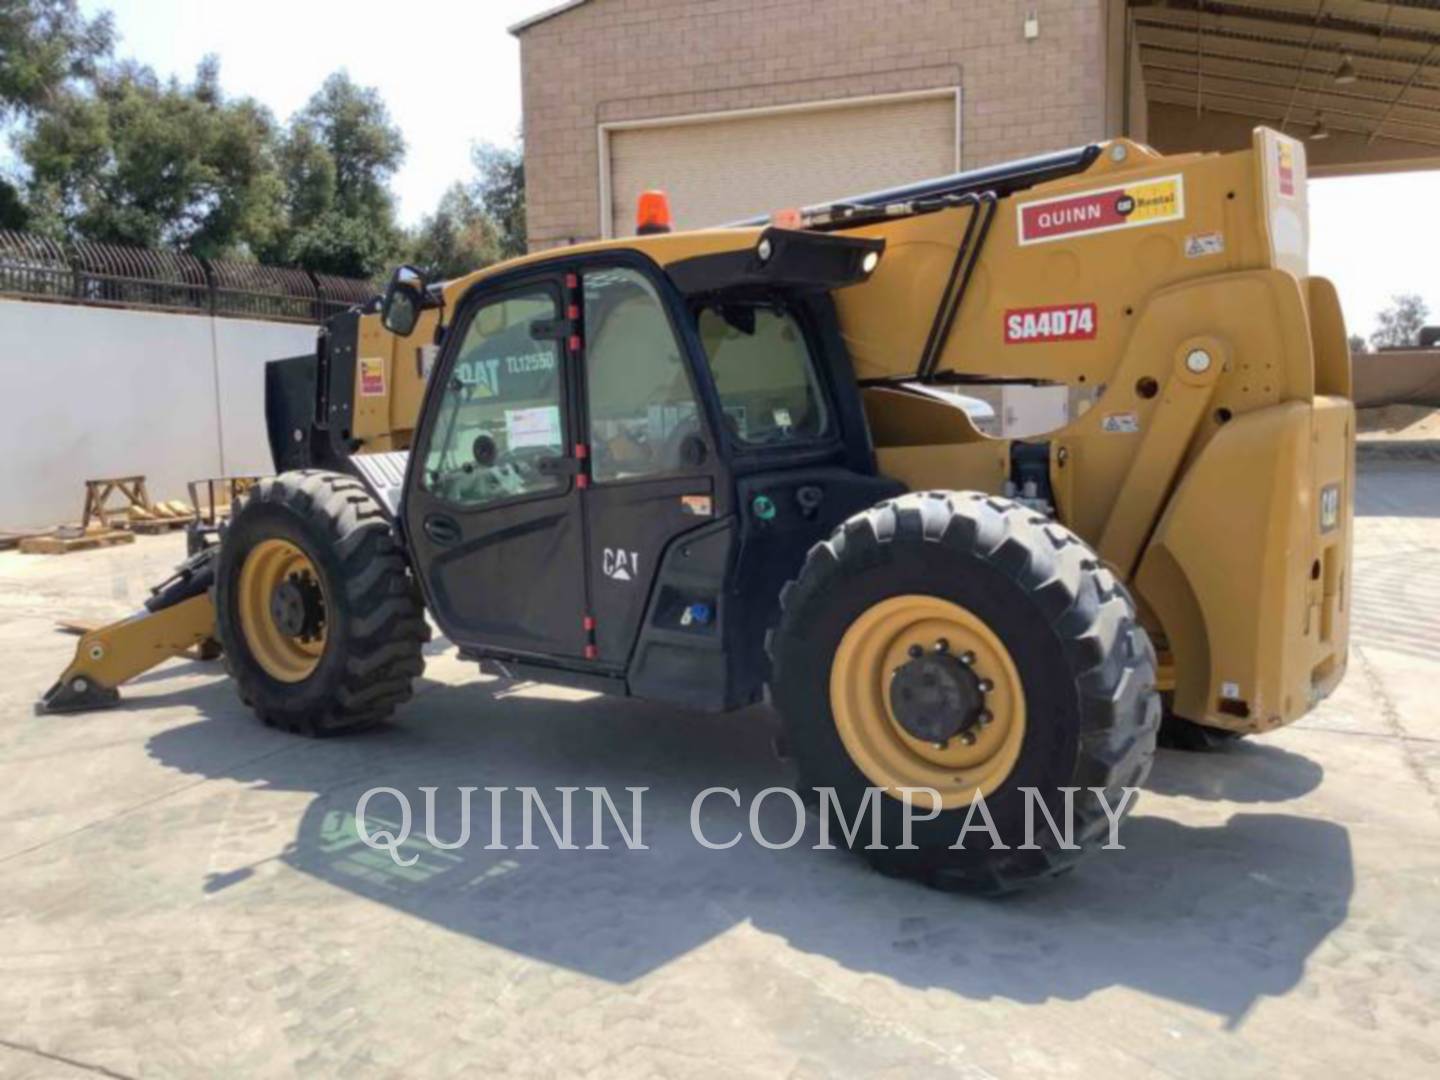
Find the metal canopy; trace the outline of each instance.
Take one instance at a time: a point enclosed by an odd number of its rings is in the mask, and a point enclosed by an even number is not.
[[[1411,148],[1414,157],[1429,157],[1440,151],[1440,0],[1398,0],[1392,3],[1368,0],[1129,0],[1148,102],[1247,118],[1304,138],[1317,128],[1356,137],[1367,148],[1389,143],[1392,152]]]

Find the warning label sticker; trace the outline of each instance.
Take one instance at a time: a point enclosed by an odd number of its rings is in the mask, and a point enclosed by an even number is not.
[[[362,396],[384,396],[386,392],[384,364],[383,357],[362,357],[358,359],[360,391]]]
[[[1026,245],[1071,237],[1150,225],[1181,219],[1185,217],[1183,176],[1177,174],[1108,188],[1020,204],[1017,215],[1020,245]]]
[[[1276,141],[1277,153],[1278,189],[1281,196],[1288,197],[1295,197],[1295,187],[1294,148],[1287,140],[1281,139]]]
[[[1102,417],[1101,425],[1102,431],[1109,433],[1130,434],[1139,432],[1139,418],[1134,412],[1120,412],[1122,413],[1107,414]]]
[[[1224,241],[1223,234],[1216,232],[1194,234],[1187,236],[1184,247],[1184,252],[1187,258],[1196,258],[1211,255],[1224,254]]]
[[[1007,309],[1004,320],[1004,340],[1006,344],[1094,339],[1096,332],[1097,320],[1095,303],[1014,309]]]

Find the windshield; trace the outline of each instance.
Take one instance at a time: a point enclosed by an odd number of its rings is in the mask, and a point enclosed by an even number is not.
[[[829,411],[816,375],[805,334],[789,312],[770,305],[725,303],[699,309],[697,327],[732,437],[743,445],[771,446],[818,440],[830,433]]]

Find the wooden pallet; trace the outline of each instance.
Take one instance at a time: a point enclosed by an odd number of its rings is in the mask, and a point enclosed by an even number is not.
[[[17,548],[24,539],[44,535],[49,531],[41,529],[25,532],[0,532],[0,551]]]
[[[121,526],[131,532],[144,535],[158,535],[182,529],[196,520],[193,515],[177,517],[142,519],[131,519]]]
[[[118,530],[88,531],[71,536],[56,534],[28,537],[19,542],[19,552],[26,554],[64,554],[132,543],[136,540],[132,533]]]

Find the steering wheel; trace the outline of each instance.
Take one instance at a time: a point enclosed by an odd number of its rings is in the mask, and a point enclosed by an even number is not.
[[[449,497],[459,500],[476,498],[487,499],[523,493],[540,473],[539,462],[544,458],[558,456],[559,447],[528,446],[510,450],[499,450],[488,436],[483,435],[476,438],[476,459],[457,466],[439,470],[433,475],[434,488]],[[480,439],[489,441],[489,448],[481,453]]]

